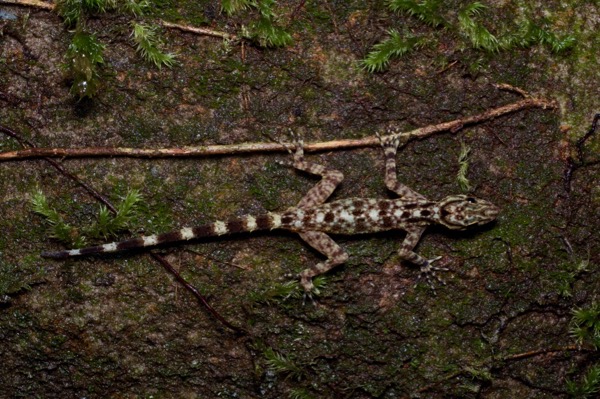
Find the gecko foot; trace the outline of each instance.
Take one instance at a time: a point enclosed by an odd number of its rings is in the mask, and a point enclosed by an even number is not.
[[[397,135],[393,135],[389,131],[390,135],[383,137],[381,136],[379,132],[374,133],[379,140],[381,147],[385,149],[387,148],[391,148],[395,151],[396,151],[399,145],[400,141],[400,137]]]
[[[316,307],[317,306],[317,302],[312,293],[306,292],[305,292],[303,296],[303,301],[302,305],[305,306],[307,299],[312,303],[312,305]]]
[[[289,154],[299,156],[303,156],[304,142],[303,140],[297,133],[290,129],[288,135],[291,139],[291,143],[286,142],[280,139],[272,139],[282,146],[287,150]]]
[[[290,130],[289,135],[293,142],[289,143],[277,139],[275,140],[278,144],[282,145],[293,158],[293,162],[279,160],[275,162],[281,165],[288,167],[294,167],[298,162],[302,162],[304,155],[304,141],[294,131]]]
[[[312,281],[312,277],[307,275],[302,271],[298,276],[300,280],[300,284],[304,291],[303,298],[303,306],[308,298],[312,304],[316,306],[316,301],[314,297],[319,295],[320,291],[314,285]]]
[[[421,279],[425,277],[425,279],[435,295],[435,287],[433,283],[432,278],[438,281],[440,284],[445,285],[444,280],[437,276],[435,272],[438,271],[449,271],[449,269],[444,267],[440,267],[432,266],[432,263],[442,258],[443,257],[439,256],[432,259],[427,260],[425,264],[420,267],[420,274],[415,285],[416,286]]]

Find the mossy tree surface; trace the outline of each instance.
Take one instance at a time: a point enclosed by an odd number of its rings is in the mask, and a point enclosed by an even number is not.
[[[54,262],[39,258],[40,251],[64,247],[49,236],[44,217],[34,214],[30,199],[40,190],[76,235],[94,223],[100,204],[41,160],[0,164],[0,378],[1,396],[14,397],[364,398],[433,397],[567,397],[567,381],[577,384],[593,366],[598,351],[576,350],[576,339],[570,335],[572,311],[598,302],[600,253],[600,164],[592,162],[574,172],[570,194],[564,189],[563,172],[574,141],[588,130],[593,114],[599,110],[597,91],[599,42],[598,3],[581,0],[565,9],[559,1],[533,2],[510,0],[497,5],[489,1],[480,22],[492,33],[509,29],[517,18],[544,21],[546,29],[575,37],[575,46],[559,55],[543,44],[488,53],[473,47],[457,34],[445,34],[408,13],[393,14],[382,2],[257,2],[231,15],[220,12],[220,1],[157,2],[145,17],[203,26],[238,34],[258,20],[260,7],[272,6],[273,20],[294,39],[284,47],[261,47],[259,42],[232,43],[173,30],[161,30],[163,50],[177,55],[175,65],[159,69],[136,55],[136,46],[128,35],[132,16],[115,11],[87,17],[86,28],[104,48],[96,72],[102,77],[92,99],[74,97],[64,66],[72,36],[55,13],[4,5],[0,14],[0,121],[42,147],[117,146],[147,148],[264,141],[264,134],[282,137],[291,127],[310,141],[369,136],[390,125],[405,130],[466,116],[519,99],[517,95],[492,89],[491,83],[508,83],[559,101],[560,111],[531,109],[450,134],[410,143],[398,153],[399,179],[433,200],[462,191],[456,181],[462,144],[470,147],[466,175],[474,193],[502,207],[498,223],[480,230],[457,234],[433,227],[417,248],[425,256],[444,255],[440,263],[451,269],[434,295],[424,283],[414,287],[419,272],[394,255],[404,233],[338,238],[352,258],[328,274],[316,307],[289,293],[286,281],[320,257],[292,234],[277,232],[216,239],[160,250],[227,320],[248,330],[248,336],[237,337],[212,317],[148,255],[141,253]],[[284,209],[298,201],[315,181],[276,164],[287,155],[217,157],[201,159],[63,159],[63,166],[116,203],[132,189],[138,189],[144,200],[129,226],[132,234],[152,233],[244,214]],[[382,153],[378,148],[308,155],[345,173],[346,179],[333,197],[384,196]],[[370,74],[360,62],[391,31],[404,31],[429,42],[389,61],[386,71]],[[585,144],[584,158],[597,161],[600,143],[597,133]],[[0,151],[20,148],[11,138],[0,136]],[[447,2],[445,10],[463,7],[467,2]]]

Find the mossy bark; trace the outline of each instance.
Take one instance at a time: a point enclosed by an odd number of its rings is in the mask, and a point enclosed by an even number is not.
[[[39,258],[39,252],[62,246],[47,236],[43,219],[33,214],[29,200],[39,187],[70,224],[83,228],[93,220],[99,206],[86,192],[39,160],[0,164],[0,359],[0,396],[13,397],[241,398],[318,397],[384,398],[411,397],[565,397],[565,379],[578,380],[598,353],[568,350],[575,343],[568,331],[572,308],[592,302],[599,290],[600,218],[599,163],[587,164],[574,172],[571,193],[564,191],[563,174],[572,143],[587,130],[597,107],[598,6],[586,0],[567,10],[556,0],[523,7],[517,0],[488,8],[489,29],[511,24],[516,17],[549,17],[557,31],[569,31],[578,41],[571,51],[557,56],[543,46],[485,54],[471,48],[460,48],[460,38],[442,34],[407,15],[392,15],[383,6],[349,2],[279,2],[282,23],[293,34],[294,45],[270,50],[246,44],[227,47],[220,40],[172,30],[164,31],[166,47],[178,54],[178,65],[158,70],[137,56],[118,13],[89,18],[88,26],[105,45],[102,86],[93,99],[73,99],[62,66],[71,35],[55,14],[34,8],[2,7],[17,19],[0,18],[0,121],[41,147],[126,146],[146,148],[263,141],[264,133],[281,138],[291,127],[313,141],[367,136],[390,125],[405,130],[459,118],[514,101],[518,96],[491,88],[493,83],[508,83],[561,102],[560,112],[534,108],[463,130],[459,135],[439,135],[408,144],[398,155],[399,179],[433,200],[460,191],[456,179],[461,140],[471,147],[468,178],[476,194],[503,207],[498,223],[477,231],[458,234],[434,228],[428,231],[417,250],[425,256],[443,255],[442,264],[451,269],[434,297],[427,285],[415,285],[419,270],[400,262],[395,253],[404,233],[338,238],[352,258],[331,272],[315,307],[294,297],[270,299],[262,293],[286,281],[320,258],[293,234],[277,232],[215,239],[163,250],[166,256],[227,320],[250,331],[242,338],[223,327],[145,253],[54,262]],[[64,161],[62,166],[114,200],[132,188],[139,188],[146,202],[139,218],[131,225],[132,234],[153,233],[242,214],[284,209],[298,201],[315,181],[276,164],[283,154],[195,159],[77,159]],[[346,179],[333,197],[384,196],[382,153],[378,148],[309,155],[345,173]],[[392,63],[385,73],[370,75],[358,63],[389,28],[405,25],[436,42]],[[161,3],[155,17],[236,32],[253,15],[222,16],[218,1]],[[510,357],[516,354],[559,348],[552,356]],[[596,134],[586,145],[586,156],[592,160],[600,142]],[[19,149],[14,140],[0,136],[0,151]],[[273,370],[268,354],[282,354],[282,368]],[[486,65],[474,73],[471,64],[482,57]]]

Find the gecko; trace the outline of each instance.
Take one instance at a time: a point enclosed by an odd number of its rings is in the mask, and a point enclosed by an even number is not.
[[[435,271],[448,269],[432,266],[433,262],[439,260],[442,256],[426,259],[418,254],[414,250],[427,226],[437,224],[452,230],[461,230],[495,221],[500,209],[489,201],[462,194],[448,196],[438,201],[432,201],[397,180],[396,155],[400,140],[398,135],[390,135],[384,138],[377,135],[384,151],[385,161],[384,181],[387,188],[399,197],[392,199],[362,198],[349,198],[326,202],[345,177],[340,171],[307,161],[304,156],[303,141],[295,137],[293,145],[283,144],[294,159],[289,165],[298,170],[322,177],[320,181],[307,192],[297,205],[280,212],[270,212],[259,215],[248,215],[226,221],[219,221],[194,227],[184,227],[179,230],[165,233],[138,237],[91,247],[42,253],[41,257],[58,259],[124,251],[201,238],[248,232],[282,229],[295,232],[311,247],[327,258],[323,261],[301,271],[299,275],[300,284],[307,296],[318,293],[312,282],[313,277],[320,275],[345,262],[349,256],[328,234],[349,235],[380,232],[397,229],[406,231],[406,235],[398,250],[399,257],[420,267],[421,276],[435,276]]]

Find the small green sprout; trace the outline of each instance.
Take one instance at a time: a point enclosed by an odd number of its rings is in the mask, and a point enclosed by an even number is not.
[[[294,378],[298,380],[302,377],[303,373],[299,366],[296,365],[292,360],[292,359],[274,351],[270,346],[263,353],[266,360],[267,366],[273,373],[278,374],[284,374],[288,377]]]
[[[151,6],[149,0],[142,0],[138,1],[132,0],[57,0],[55,8],[56,12],[62,17],[66,26],[71,27],[78,26],[85,15],[106,13],[107,12],[117,10],[136,16],[142,16]]]
[[[243,32],[243,36],[255,41],[262,47],[281,47],[291,44],[293,40],[291,34],[286,31],[281,27],[276,24],[277,16],[273,10],[273,9],[276,4],[276,0],[259,0],[252,3],[253,7],[259,11],[261,17],[256,21],[252,22],[246,32]]]
[[[590,343],[596,351],[600,348],[600,304],[595,302],[590,307],[574,309],[571,321],[571,327],[570,332],[580,346],[586,343]],[[566,390],[569,396],[573,398],[582,399],[595,398],[600,390],[600,363],[593,364],[579,383],[572,380],[566,380]]]
[[[570,397],[580,399],[590,399],[596,397],[595,395],[600,391],[600,364],[594,364],[588,371],[579,384],[577,382],[570,380],[566,380],[566,391]]]
[[[506,49],[516,46],[524,48],[527,48],[537,44],[548,45],[553,53],[560,53],[569,49],[575,45],[576,41],[574,37],[568,35],[562,38],[558,38],[553,32],[549,31],[529,20],[525,20],[519,24],[519,28],[516,33],[510,34],[501,39],[501,46]]]
[[[56,0],[55,10],[63,19],[65,25],[69,27],[74,27],[79,23],[82,16],[87,13],[89,14],[105,12],[112,2],[105,0]]]
[[[312,399],[315,398],[311,395],[309,393],[306,389],[302,388],[291,388],[289,394],[289,398],[292,399]]]
[[[424,44],[424,39],[414,37],[409,35],[403,38],[398,31],[391,29],[388,33],[389,37],[378,44],[374,45],[373,49],[362,62],[363,68],[372,73],[382,71],[386,69],[391,59],[400,57],[421,46]]]
[[[409,15],[417,18],[423,22],[433,27],[437,27],[446,25],[446,22],[439,12],[439,7],[442,2],[441,0],[424,0],[420,1],[410,0],[386,0],[387,5],[390,10],[397,13],[404,12]]]
[[[137,46],[137,50],[142,56],[146,60],[155,64],[159,69],[164,65],[170,68],[175,62],[175,55],[171,53],[165,53],[160,50],[159,47],[162,43],[157,33],[157,27],[135,22],[132,22],[132,37]]]
[[[468,159],[471,149],[471,148],[461,141],[461,151],[459,155],[458,161],[459,165],[459,169],[456,180],[460,187],[463,192],[468,192],[471,190],[471,186],[467,176],[469,165],[469,159]]]
[[[151,7],[150,0],[57,0],[55,10],[63,19],[65,25],[70,28],[75,28],[75,34],[66,56],[68,68],[74,82],[71,88],[71,92],[81,97],[93,97],[98,91],[100,84],[99,74],[97,70],[99,65],[103,63],[102,53],[105,46],[99,42],[94,34],[84,33],[86,17],[116,10],[138,18],[143,16]],[[159,48],[161,43],[155,27],[132,21],[132,36],[137,46],[137,50],[143,58],[153,63],[159,68],[164,65],[170,67],[174,64],[174,54],[162,52]]]
[[[518,24],[515,32],[503,32],[497,35],[492,34],[479,20],[485,19],[484,13],[488,7],[479,1],[472,2],[457,10],[449,10],[452,6],[440,0],[386,0],[386,4],[389,10],[395,13],[403,13],[415,18],[435,29],[434,33],[429,35],[428,42],[438,41],[441,34],[456,36],[458,40],[457,48],[461,50],[469,48],[488,54],[511,49],[517,47],[525,48],[539,44],[549,47],[552,52],[559,53],[571,48],[576,44],[576,39],[571,36],[559,37],[552,32],[528,20]],[[398,33],[392,29],[389,38],[375,45],[361,64],[370,73],[385,70],[391,58],[403,56],[414,48],[423,45],[424,39],[418,38],[402,39]],[[485,59],[480,57],[469,65],[469,69],[476,73],[484,67]]]
[[[137,190],[131,190],[118,205],[116,215],[112,215],[105,206],[100,206],[96,223],[81,232],[77,229],[64,222],[62,216],[54,209],[49,206],[46,196],[39,190],[33,194],[31,202],[33,207],[34,212],[43,216],[50,227],[50,236],[72,247],[77,248],[85,246],[86,241],[85,236],[99,238],[97,237],[107,238],[127,229],[137,212],[142,198]]]
[[[255,0],[222,0],[221,5],[222,10],[230,16],[236,12],[251,8],[256,4]]]
[[[600,348],[600,303],[594,303],[588,308],[581,308],[573,310],[573,316],[571,322],[571,333],[576,339],[578,345],[582,345],[587,342],[593,346],[596,351]]]
[[[115,236],[120,232],[126,230],[136,213],[138,205],[142,200],[142,198],[138,190],[130,190],[117,208],[117,214],[113,216],[107,208],[103,205],[100,206],[97,221],[92,232],[94,236],[100,236],[104,238]]]
[[[262,47],[282,47],[291,44],[293,40],[291,35],[285,30],[274,23],[274,18],[265,16],[263,15],[259,20],[252,23],[245,36],[246,37],[257,42]]]
[[[222,10],[230,16],[235,13],[240,11],[253,9],[258,11],[260,15],[259,19],[249,24],[251,25],[242,27],[241,36],[245,38],[256,42],[262,47],[281,47],[291,44],[293,40],[291,34],[281,27],[276,24],[278,18],[274,10],[276,4],[276,0],[223,0],[221,4]]]
[[[126,12],[135,16],[138,17],[142,16],[147,10],[151,9],[151,3],[147,0],[133,1],[135,0],[126,0],[119,3],[121,9]]]
[[[270,284],[268,289],[260,292],[253,293],[251,296],[251,301],[258,302],[270,305],[281,300],[289,299],[298,300],[303,299],[304,293],[297,280],[291,280],[281,284]],[[321,290],[325,288],[327,284],[327,277],[320,275],[313,278],[314,291],[313,291],[312,295],[317,296]]]
[[[481,15],[483,10],[487,8],[485,5],[479,2],[473,2],[462,9],[458,14],[459,30],[465,37],[469,39],[474,49],[482,49],[491,52],[495,52],[499,50],[499,40],[482,25],[473,18]]]
[[[56,210],[51,208],[49,205],[46,197],[40,189],[33,194],[31,201],[34,212],[44,217],[49,227],[49,235],[53,238],[55,238],[76,248],[81,247],[85,245],[85,240],[75,228],[64,222],[63,218]]]

